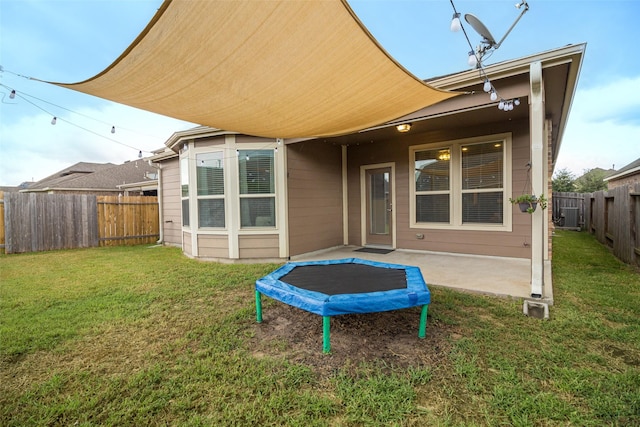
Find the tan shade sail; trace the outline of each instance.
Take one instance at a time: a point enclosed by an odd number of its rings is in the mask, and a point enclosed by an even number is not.
[[[156,113],[203,125],[257,136],[290,138],[295,137],[331,136],[349,133],[387,122],[455,95],[432,88],[411,74],[391,58],[376,42],[344,1],[222,1],[166,0],[143,32],[116,61],[100,74],[86,81],[72,84],[53,83],[64,87]]]

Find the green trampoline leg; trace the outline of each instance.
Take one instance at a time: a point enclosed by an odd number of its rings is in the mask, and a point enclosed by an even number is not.
[[[428,310],[428,304],[426,304],[422,306],[422,307],[420,319],[419,332],[419,338],[425,338],[426,334],[426,325]]]
[[[256,308],[256,319],[258,323],[262,323],[262,310],[261,297],[261,293],[258,291],[255,292]]]
[[[323,353],[329,353],[330,351],[330,316],[323,316]]]

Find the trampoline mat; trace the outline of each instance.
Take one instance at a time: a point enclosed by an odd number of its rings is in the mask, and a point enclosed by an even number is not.
[[[347,263],[340,264],[296,266],[293,270],[279,279],[281,281],[302,289],[319,292],[329,295],[364,293],[394,290],[407,288],[407,282],[405,270],[378,267],[360,264]]]

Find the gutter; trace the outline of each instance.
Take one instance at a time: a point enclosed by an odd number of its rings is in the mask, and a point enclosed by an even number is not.
[[[628,175],[630,175],[636,172],[640,172],[640,166],[633,168],[610,176],[603,179],[603,181],[607,182],[611,180],[620,179],[618,178],[623,178]]]

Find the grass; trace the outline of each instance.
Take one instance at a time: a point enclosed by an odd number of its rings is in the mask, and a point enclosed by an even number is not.
[[[222,265],[189,260],[173,247],[120,247],[0,256],[0,426],[56,425],[262,425],[320,426],[383,425],[488,426],[640,425],[640,275],[634,269],[619,262],[587,233],[559,232],[554,239],[554,289],[556,305],[551,308],[551,321],[523,317],[521,302],[467,294],[445,289],[433,289],[428,330],[446,329],[447,351],[438,365],[403,368],[372,363],[345,367],[328,376],[319,376],[311,366],[292,363],[280,357],[253,356],[250,343],[254,323],[253,284],[257,278],[273,270],[275,265]]]

